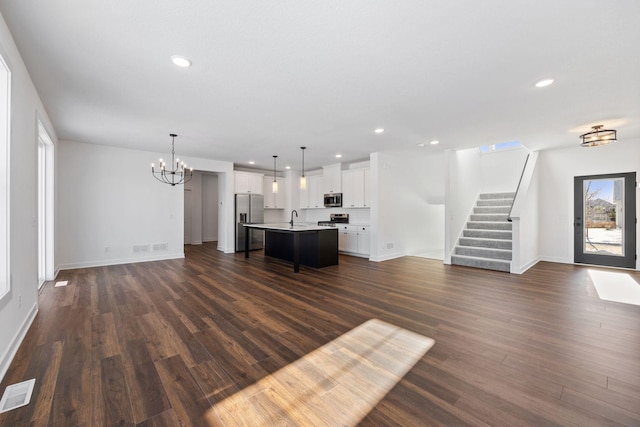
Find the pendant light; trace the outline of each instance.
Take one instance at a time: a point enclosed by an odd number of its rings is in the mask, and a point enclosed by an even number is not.
[[[305,147],[300,147],[302,151],[302,172],[300,180],[300,189],[302,190],[306,190],[307,186],[307,182],[304,170],[304,150],[307,148]]]
[[[179,159],[175,159],[175,149],[174,145],[177,134],[169,134],[172,138],[171,163],[170,167],[175,169],[167,170],[167,164],[160,158],[159,163],[160,171],[155,171],[155,167],[153,163],[151,164],[153,176],[159,181],[173,186],[186,183],[191,181],[193,169],[187,169],[187,165],[183,162],[180,162]]]
[[[272,191],[273,193],[277,193],[278,191],[278,185],[276,177],[276,160],[278,156],[276,155],[273,156],[274,160],[274,173],[272,187]]]
[[[603,125],[592,126],[592,131],[584,134],[580,136],[582,141],[580,145],[583,147],[589,147],[605,145],[616,142],[617,140],[617,130],[603,130]]]

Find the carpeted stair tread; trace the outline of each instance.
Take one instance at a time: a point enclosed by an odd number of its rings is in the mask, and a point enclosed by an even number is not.
[[[507,221],[508,213],[488,213],[478,214],[474,213],[470,215],[470,221],[490,221],[494,222],[501,221]]]
[[[512,223],[503,221],[468,221],[466,228],[469,229],[497,230],[505,230],[509,231],[512,230]]]
[[[498,192],[496,193],[484,193],[480,194],[460,238],[451,255],[452,264],[500,271],[509,272],[512,256],[512,225],[507,219],[516,194],[512,192]]]
[[[474,213],[479,214],[497,214],[501,213],[508,214],[511,208],[511,206],[479,206],[481,207],[476,206],[475,208],[474,206]]]
[[[463,237],[473,237],[484,238],[495,239],[512,240],[512,231],[500,230],[492,230],[470,229],[464,229],[463,232]]]
[[[490,259],[508,260],[509,262],[512,258],[512,250],[508,249],[488,248],[468,246],[456,246],[455,251],[455,255],[461,255],[485,258]]]
[[[461,237],[459,243],[460,246],[481,247],[501,249],[512,249],[512,241],[504,239],[479,238],[475,237]]]
[[[511,199],[515,198],[515,192],[505,192],[503,193],[483,193],[479,195],[479,198],[483,200],[492,199]]]
[[[452,255],[451,258],[452,264],[457,265],[486,269],[506,272],[510,272],[510,261],[504,260],[498,260],[472,256],[460,255]]]
[[[513,203],[513,199],[486,199],[484,200],[478,200],[477,202],[477,206],[481,206],[485,207],[492,206],[508,206],[510,207]]]

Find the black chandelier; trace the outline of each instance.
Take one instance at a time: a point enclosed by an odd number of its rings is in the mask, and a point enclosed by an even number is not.
[[[580,136],[582,142],[579,144],[583,147],[589,147],[605,145],[616,142],[617,140],[617,130],[610,130],[602,129],[604,125],[591,126],[593,130]]]
[[[175,150],[174,145],[176,134],[170,134],[172,141],[171,160],[170,167],[174,167],[176,168],[168,170],[167,165],[162,159],[159,159],[159,164],[160,170],[156,171],[153,162],[151,166],[153,176],[159,181],[173,186],[186,183],[191,181],[193,169],[188,169],[186,164],[178,159],[175,159]]]

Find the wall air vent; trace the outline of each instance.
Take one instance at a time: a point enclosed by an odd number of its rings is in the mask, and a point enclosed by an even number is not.
[[[142,253],[149,252],[150,250],[149,245],[134,245],[133,248],[133,252],[136,253]]]
[[[35,383],[35,378],[33,379],[7,386],[0,402],[0,414],[16,408],[24,406],[29,404]]]
[[[153,244],[153,251],[167,251],[168,249],[168,243],[160,243],[156,244]]]

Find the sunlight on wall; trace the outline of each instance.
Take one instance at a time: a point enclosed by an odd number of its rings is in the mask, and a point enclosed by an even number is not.
[[[205,416],[210,425],[225,425],[270,426],[274,425],[355,426],[386,395],[435,343],[433,339],[406,330],[376,319],[372,319],[239,392],[215,405]]]
[[[593,270],[588,270],[589,274],[598,294],[599,298],[604,300],[631,304],[640,306],[640,284],[631,277],[628,273]]]

